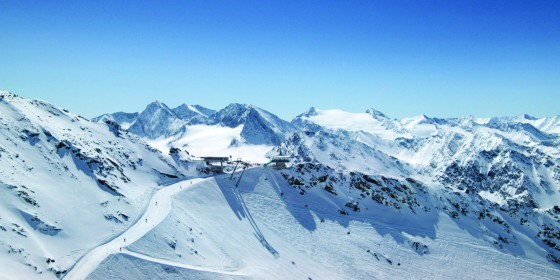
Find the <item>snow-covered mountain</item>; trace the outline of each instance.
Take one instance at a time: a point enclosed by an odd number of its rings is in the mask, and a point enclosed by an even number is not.
[[[242,157],[252,161],[264,161],[266,153],[286,139],[294,130],[293,124],[281,119],[269,112],[252,105],[233,103],[218,111],[211,110],[198,105],[182,105],[171,110],[164,104],[160,102],[153,102],[146,107],[131,124],[128,131],[146,139],[150,144],[164,152],[174,147],[188,150],[198,156],[229,156]],[[91,120],[104,122],[106,114]],[[112,117],[118,124],[127,124],[119,121],[123,118]]]
[[[542,132],[552,134],[560,134],[560,115],[549,117],[541,118],[539,119],[526,114],[523,114],[515,117],[511,117],[491,118],[481,120],[487,123],[491,122],[515,124],[528,124],[536,128]]]
[[[162,137],[170,137],[184,132],[187,121],[182,119],[173,111],[161,102],[156,101],[149,104],[138,116],[127,130],[139,136],[145,137],[149,139],[154,139]]]
[[[409,207],[415,214],[419,211],[412,209],[421,193],[428,194],[434,190],[438,192],[424,197],[420,205],[433,208],[429,212],[442,212],[455,219],[480,220],[496,215],[503,218],[491,218],[504,229],[479,224],[462,225],[463,221],[454,222],[460,227],[468,229],[472,234],[495,244],[500,250],[528,254],[523,249],[528,243],[519,244],[517,240],[533,240],[536,252],[544,250],[540,257],[558,265],[560,248],[560,225],[557,218],[560,202],[560,164],[559,135],[539,130],[532,124],[551,123],[551,117],[539,120],[527,117],[478,119],[471,117],[452,119],[438,119],[422,116],[400,120],[392,120],[382,114],[369,110],[362,115],[335,110],[313,110],[294,119],[295,124],[302,129],[276,148],[275,152],[293,157],[293,162],[303,164],[303,172],[288,179],[304,192],[309,186],[309,178],[329,178],[339,173],[354,176],[361,173],[365,176],[384,176],[365,183],[371,187],[353,186],[363,191],[361,195],[351,195],[355,199],[347,201],[351,208],[370,197],[375,201],[398,208]],[[329,192],[339,193],[335,187],[354,181],[344,176],[337,183],[322,187]],[[407,182],[412,185],[399,187],[396,191],[383,186],[392,180]],[[304,167],[309,163],[318,166],[319,174]],[[426,187],[427,192],[414,190],[418,183]],[[432,201],[430,197],[438,197],[443,203]],[[558,127],[548,126],[548,131],[553,131]],[[402,193],[406,199],[398,199]],[[407,195],[407,190],[413,191]]]
[[[139,114],[115,113],[90,121],[42,101],[27,100],[2,91],[0,101],[0,248],[0,278],[79,279],[278,279],[507,278],[556,279],[560,277],[560,138],[555,118],[536,119],[531,117],[463,118],[440,119],[422,115],[397,121],[372,108],[360,113],[312,108],[289,123],[253,105],[232,104],[217,112],[198,106],[182,105],[174,109],[155,101]],[[197,171],[205,164],[195,156],[231,154],[264,164],[266,155],[285,155],[291,159],[288,169],[278,170],[268,167],[255,167],[232,174],[202,174]]]
[[[184,126],[189,125],[194,125],[208,122],[208,117],[215,113],[215,111],[198,105],[191,105],[183,104],[175,108],[171,109],[164,104],[158,101],[154,101],[148,105],[142,113],[131,113],[119,112],[110,114],[106,114],[93,118],[92,121],[97,122],[104,122],[108,120],[112,121],[118,124],[123,128],[139,136],[152,139],[172,136],[184,132]]]
[[[196,174],[175,164],[170,156],[164,156],[137,137],[123,130],[114,122],[95,123],[42,101],[24,99],[3,90],[0,94],[0,206],[0,278],[53,278],[76,262],[80,256],[104,240],[108,240],[137,221],[149,198],[163,183],[172,178]]]
[[[278,145],[293,131],[292,125],[269,112],[252,105],[248,105],[233,103],[211,116],[208,124],[219,125],[232,128],[243,126],[240,135],[244,141],[251,144]]]
[[[303,128],[317,126],[323,127],[329,129],[339,129],[349,131],[362,131],[378,135],[384,138],[393,139],[406,132],[402,129],[402,125],[396,120],[392,120],[380,112],[373,109],[369,109],[364,113],[352,113],[336,109],[332,110],[319,110],[312,107],[309,111],[296,117],[292,122],[295,125],[299,128]]]
[[[380,113],[370,109],[365,114],[357,114],[333,110],[322,111],[313,109],[311,113],[300,115],[293,122],[304,130],[294,135],[276,149],[279,153],[294,156],[297,162],[315,162],[327,165],[339,170],[359,171],[371,174],[385,174],[404,178],[413,176],[428,177],[422,180],[449,187],[454,186],[463,191],[484,192],[489,191],[496,202],[504,203],[510,199],[523,200],[547,208],[552,207],[551,201],[558,201],[560,176],[558,162],[560,151],[558,147],[559,135],[543,132],[527,122],[527,118],[494,118],[483,120],[470,117],[454,119],[438,119],[421,116],[400,120],[393,120]],[[551,131],[556,128],[548,127]]]

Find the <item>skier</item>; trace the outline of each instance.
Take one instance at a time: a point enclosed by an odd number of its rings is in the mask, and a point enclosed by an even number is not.
[[[147,222],[147,217],[145,220],[146,224]]]

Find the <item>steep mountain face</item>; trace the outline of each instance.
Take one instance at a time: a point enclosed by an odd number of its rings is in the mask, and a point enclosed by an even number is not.
[[[510,200],[526,203],[534,208],[540,207],[547,208],[554,206],[551,202],[560,199],[559,163],[560,149],[556,145],[559,135],[544,133],[526,122],[517,122],[507,118],[497,118],[481,121],[470,118],[442,120],[421,116],[400,121],[391,120],[381,113],[374,113],[371,119],[367,119],[364,114],[358,114],[324,111],[320,114],[309,114],[300,116],[295,120],[300,123],[308,123],[303,132],[298,132],[277,148],[278,153],[289,155],[295,158],[295,162],[318,162],[340,170],[358,171],[370,174],[385,174],[402,178],[413,176],[425,176],[422,181],[483,195],[495,202],[503,204]],[[344,114],[357,121],[342,123],[337,119],[331,119]],[[374,118],[380,119],[384,122],[374,130],[363,124],[374,124],[378,123]],[[369,131],[360,130],[360,121]],[[379,131],[380,127],[386,131]]]
[[[278,145],[287,137],[289,133],[293,131],[293,126],[289,123],[266,111],[252,105],[246,105],[234,103],[217,112],[210,117],[209,123],[214,125],[218,124],[224,126],[234,128],[243,125],[240,136],[248,143],[253,144],[267,144]]]
[[[331,193],[338,193],[337,186],[345,191],[347,182],[354,181],[347,176],[380,176],[410,183],[395,190],[385,186],[387,179],[374,179],[375,182],[366,182],[370,187],[359,186],[354,188],[364,189],[364,195],[351,195],[359,201],[346,201],[351,206],[369,197],[381,204],[388,202],[398,209],[410,206],[415,197],[399,200],[399,194],[411,190],[416,194],[420,193],[413,185],[423,184],[431,197],[438,197],[439,201],[424,197],[421,205],[446,214],[455,219],[465,216],[474,221],[496,216],[501,219],[491,218],[500,229],[484,225],[491,230],[479,230],[478,225],[458,225],[473,231],[473,235],[485,236],[485,240],[495,239],[499,248],[510,253],[519,251],[522,246],[514,240],[530,239],[547,254],[539,254],[552,263],[558,264],[560,249],[560,225],[556,219],[560,198],[560,151],[557,144],[560,136],[543,132],[531,124],[538,121],[533,118],[506,118],[476,119],[471,117],[455,119],[436,119],[423,116],[400,120],[392,120],[380,113],[368,110],[372,118],[367,118],[366,114],[355,114],[332,110],[327,111],[313,110],[297,117],[294,123],[304,130],[295,134],[275,149],[276,153],[291,156],[294,163],[303,163],[298,176],[290,175],[288,182],[299,182],[293,186],[304,191],[313,185],[308,178],[329,178],[333,176],[341,178],[322,188]],[[304,167],[311,161],[317,168]],[[382,197],[373,197],[372,192]]]
[[[330,166],[337,170],[344,172],[358,171],[370,174],[379,174],[404,178],[412,176],[416,172],[405,162],[399,161],[398,159],[362,142],[356,140],[356,133],[340,130],[331,131],[325,130],[320,130],[315,132],[307,131],[300,131],[294,134],[287,140],[279,146],[274,149],[275,153],[292,157],[294,163],[312,163]]]
[[[54,278],[67,269],[92,247],[110,238],[135,222],[151,194],[165,181],[182,175],[170,157],[165,157],[138,138],[123,130],[115,122],[95,123],[42,101],[24,99],[2,90],[0,97],[0,278],[8,278],[16,276],[23,278]]]
[[[128,131],[142,137],[153,139],[163,137],[165,138],[177,135],[183,133],[185,130],[186,121],[180,118],[170,109],[165,104],[156,101],[149,104],[143,112],[138,117],[130,127]]]

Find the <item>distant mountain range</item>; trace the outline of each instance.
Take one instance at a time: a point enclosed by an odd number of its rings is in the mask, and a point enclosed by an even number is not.
[[[131,124],[127,131],[150,140],[173,139],[167,142],[170,147],[186,138],[192,138],[205,133],[199,129],[190,131],[189,127],[226,128],[237,129],[233,139],[223,151],[243,145],[250,147],[256,145],[268,145],[271,150],[263,155],[281,154],[291,156],[295,163],[317,163],[344,172],[358,171],[368,174],[379,174],[403,179],[411,177],[419,179],[428,184],[452,187],[457,190],[478,193],[493,202],[502,205],[514,201],[548,209],[560,202],[560,166],[556,164],[560,153],[560,116],[537,119],[530,116],[479,118],[469,116],[461,118],[432,118],[424,115],[400,120],[393,119],[374,109],[368,109],[363,113],[352,113],[339,110],[320,110],[313,108],[288,122],[267,111],[251,105],[231,104],[217,112],[197,105],[184,105],[171,109],[159,102],[152,102],[139,114],[118,113],[96,117],[94,121],[112,120],[124,126]],[[192,142],[180,147],[189,150],[189,145],[197,146]],[[248,149],[246,153],[255,153],[255,150]]]

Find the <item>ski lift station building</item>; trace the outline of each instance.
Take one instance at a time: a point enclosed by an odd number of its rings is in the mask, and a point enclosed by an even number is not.
[[[224,163],[228,163],[230,159],[229,157],[217,157],[214,156],[210,157],[202,157],[202,158],[206,164],[213,172],[222,173],[224,168]]]
[[[264,165],[265,167],[271,165],[269,164],[274,164],[274,166],[278,169],[284,169],[286,168],[286,164],[290,162],[291,158],[292,157],[286,156],[273,156],[270,161]]]

